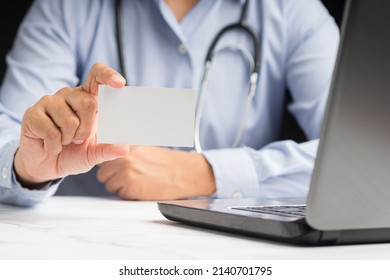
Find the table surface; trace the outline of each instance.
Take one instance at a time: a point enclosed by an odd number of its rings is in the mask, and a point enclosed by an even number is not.
[[[286,244],[194,227],[167,220],[159,211],[156,202],[125,201],[109,198],[71,197],[62,197],[56,196],[33,208],[25,208],[0,204],[0,259],[6,260],[29,259],[81,260],[86,259],[92,260],[107,259],[118,260],[122,259],[145,260],[157,259],[174,260],[196,259],[203,260],[243,260],[268,259],[266,260],[291,259],[303,260],[314,259],[328,260],[335,259],[390,259],[390,244],[373,244],[351,245],[319,247],[305,247]]]

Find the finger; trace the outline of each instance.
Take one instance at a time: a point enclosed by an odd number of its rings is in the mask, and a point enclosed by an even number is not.
[[[79,127],[80,123],[80,119],[68,104],[62,100],[57,97],[57,98],[51,96],[47,98],[50,99],[50,102],[46,102],[45,110],[48,115],[53,121],[57,127],[61,130],[61,139],[62,145],[68,145],[74,140],[75,134]]]
[[[72,109],[77,116],[79,121],[79,124],[74,134],[73,141],[74,143],[79,144],[83,143],[91,134],[93,130],[98,108],[96,100],[91,96],[86,94],[81,91],[77,92],[77,91],[65,95],[65,101]]]
[[[61,132],[59,128],[54,124],[52,119],[42,110],[40,108],[32,107],[27,110],[25,116],[23,120],[25,128],[25,133],[22,129],[24,136],[36,139],[42,139],[44,145],[43,147],[46,152],[50,154],[59,154],[62,149]]]
[[[118,160],[113,160],[115,161],[111,161],[103,163],[100,165],[96,174],[98,181],[102,183],[106,183],[109,179],[117,173],[117,168],[115,168],[113,164],[110,163],[114,162]]]
[[[142,187],[131,185],[125,185],[120,188],[116,192],[121,199],[130,200],[140,200],[140,194],[139,194],[142,189]]]
[[[98,85],[109,85],[117,88],[125,86],[126,80],[120,74],[105,64],[98,63],[93,65],[86,79],[82,84],[82,88],[85,92],[90,93],[93,95],[97,95],[98,91]]]
[[[97,179],[101,182],[106,182],[108,178],[112,176],[112,175],[120,172],[127,171],[131,168],[131,163],[130,165],[129,157],[125,157],[121,158],[118,158],[114,160],[105,162],[99,165],[98,164]]]
[[[113,194],[119,193],[122,188],[124,188],[123,183],[119,180],[118,180],[117,176],[113,176],[109,178],[105,184],[106,191],[110,193],[115,193]]]

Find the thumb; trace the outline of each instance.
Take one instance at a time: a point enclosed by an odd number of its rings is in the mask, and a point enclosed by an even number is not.
[[[89,150],[88,154],[88,158],[89,162],[92,166],[121,157],[127,156],[130,150],[130,146],[128,145],[106,144],[98,144]]]
[[[85,81],[82,83],[81,88],[86,92],[96,96],[98,92],[98,85],[109,85],[113,87],[119,88],[125,85],[126,81],[120,74],[108,66],[104,64],[100,63],[95,63],[91,69]]]

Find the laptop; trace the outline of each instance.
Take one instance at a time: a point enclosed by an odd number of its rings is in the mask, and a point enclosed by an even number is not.
[[[390,9],[390,1],[376,0],[350,0],[346,2],[341,31],[341,40],[319,144],[318,152],[307,198],[291,198],[272,200],[257,198],[227,199],[204,199],[165,201],[158,202],[158,209],[167,219],[195,226],[202,227],[283,242],[306,245],[321,245],[390,242],[390,18],[387,13]]]

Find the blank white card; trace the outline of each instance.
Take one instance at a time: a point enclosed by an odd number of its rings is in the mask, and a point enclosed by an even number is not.
[[[97,137],[98,143],[123,144],[163,146],[193,147],[194,140],[195,93],[193,89],[169,88],[157,88],[137,87],[127,86],[119,89],[104,85],[100,85],[98,96],[98,122]]]

